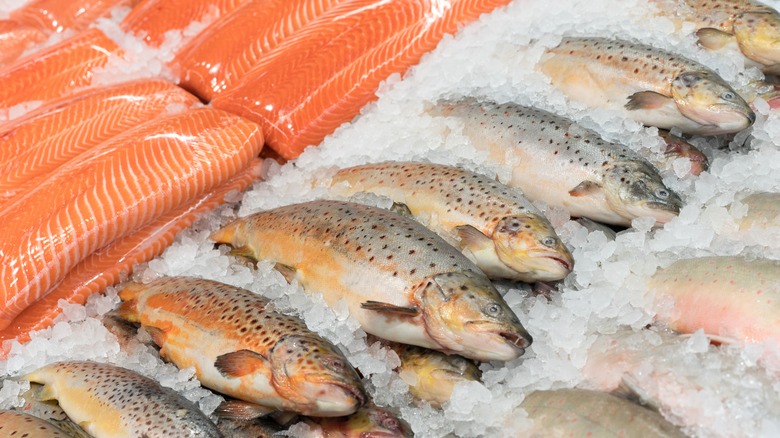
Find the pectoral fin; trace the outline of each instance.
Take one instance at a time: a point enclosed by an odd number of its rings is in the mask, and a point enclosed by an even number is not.
[[[268,366],[268,361],[263,355],[249,350],[240,350],[235,352],[225,354],[218,357],[214,364],[215,368],[221,373],[227,377],[232,377],[236,378],[250,374],[258,370]]]
[[[413,214],[406,204],[398,202],[393,202],[393,204],[389,210],[395,213],[409,218],[413,218]]]
[[[233,249],[229,251],[227,255],[232,256],[240,257],[254,261],[258,261],[255,255],[253,250],[248,246],[242,246]]]
[[[293,267],[279,263],[275,263],[274,267],[285,279],[288,283],[292,283],[295,278],[297,274],[297,270]]]
[[[588,196],[589,195],[594,194],[600,190],[601,190],[601,186],[595,182],[589,181],[584,181],[568,192],[570,195],[576,197]]]
[[[148,333],[154,343],[158,346],[162,347],[165,341],[166,337],[165,331],[159,328],[150,326],[144,326],[144,330]]]
[[[455,232],[460,239],[461,248],[469,248],[475,253],[485,248],[491,248],[494,246],[492,240],[476,228],[470,225],[462,225],[454,228]]]
[[[264,406],[240,400],[226,400],[218,406],[214,413],[217,417],[228,419],[249,421],[270,414],[268,413],[274,412],[274,409]]]
[[[628,101],[625,106],[626,109],[631,110],[641,110],[658,109],[664,107],[671,99],[670,97],[651,91],[641,91],[633,94],[629,96]]]
[[[398,314],[406,316],[416,316],[420,314],[420,310],[416,307],[404,307],[382,302],[374,301],[367,301],[361,304],[361,308],[374,311],[386,313],[391,313]]]
[[[702,28],[697,31],[696,34],[699,44],[703,47],[712,50],[718,50],[736,41],[736,37],[733,35],[714,28]]]

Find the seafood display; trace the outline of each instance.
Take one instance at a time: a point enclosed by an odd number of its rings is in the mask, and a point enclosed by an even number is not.
[[[216,426],[196,406],[174,391],[163,387],[155,381],[127,369],[108,364],[80,361],[54,363],[24,376],[26,380],[44,385],[38,396],[43,400],[56,400],[69,417],[93,437],[124,436],[172,436],[179,433],[194,437],[222,437]]]
[[[780,140],[777,34],[780,3],[748,0],[479,0],[4,0],[0,2],[0,332],[0,433],[87,436],[199,436],[446,437],[591,435],[596,436],[775,436],[780,424],[778,327]]]
[[[605,141],[596,134],[566,119],[544,111],[510,103],[504,104],[455,101],[442,101],[428,111],[433,115],[457,118],[464,122],[464,133],[476,148],[486,151],[494,162],[505,162],[508,158],[512,176],[506,181],[507,186],[519,188],[528,199],[562,207],[575,217],[581,216],[610,224],[627,225],[636,217],[652,216],[660,223],[667,222],[677,215],[683,203],[678,195],[665,186],[656,168],[630,149]],[[557,169],[548,173],[543,169]]]
[[[359,192],[370,192],[387,197],[409,209],[410,213],[457,247],[486,274],[492,278],[504,278],[523,281],[553,281],[563,279],[571,270],[574,262],[570,253],[546,218],[522,194],[483,176],[453,167],[425,163],[403,162],[389,162],[342,169],[334,175],[331,182],[334,192],[347,197]]]
[[[712,135],[737,132],[752,125],[756,116],[749,106],[731,86],[714,72],[702,65],[669,52],[638,43],[593,37],[589,38],[566,38],[556,47],[548,50],[538,67],[551,80],[554,85],[572,99],[594,107],[603,107],[621,111],[624,117],[636,120],[643,124],[664,129],[676,128],[687,134],[701,134]]]
[[[321,293],[329,305],[336,306],[341,299],[346,300],[351,315],[357,319],[365,332],[388,340],[431,348],[480,360],[510,360],[521,356],[532,340],[516,316],[484,274],[456,249],[414,220],[380,209],[359,204],[334,201],[317,201],[283,207],[255,214],[235,221],[212,235],[213,241],[233,245],[234,254],[275,263],[291,279],[297,279],[305,289]]]
[[[268,408],[317,416],[343,416],[353,414],[365,401],[364,390],[356,372],[334,346],[306,328],[300,319],[265,310],[269,301],[248,291],[211,281],[184,277],[161,279],[146,285],[129,283],[120,293],[123,303],[119,310],[120,315],[129,321],[138,322],[151,333],[155,343],[161,347],[160,354],[181,368],[195,367],[197,377],[204,385],[236,398]]]

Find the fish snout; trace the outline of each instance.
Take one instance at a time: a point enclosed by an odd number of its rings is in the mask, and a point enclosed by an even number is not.
[[[335,417],[351,415],[367,403],[368,398],[362,384],[353,384],[349,382],[330,381],[332,382],[316,385],[313,392],[312,397],[315,402],[316,407],[310,415],[325,417]]]
[[[723,134],[737,132],[750,126],[755,122],[755,114],[743,98],[718,76],[711,72],[703,71],[693,71],[680,74],[672,81],[672,96],[683,116],[700,125],[696,133],[711,135]]]

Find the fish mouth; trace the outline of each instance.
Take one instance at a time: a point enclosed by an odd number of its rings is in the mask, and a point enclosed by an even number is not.
[[[506,342],[518,351],[518,356],[525,354],[525,349],[531,345],[532,339],[530,335],[527,335],[527,338],[518,334],[509,332],[498,332],[497,334],[503,338]]]
[[[356,410],[360,408],[366,404],[367,400],[367,396],[362,388],[354,385],[350,385],[341,383],[333,383],[333,385],[339,387],[352,398],[357,402]]]
[[[570,272],[572,271],[573,267],[573,263],[570,261],[559,257],[553,256],[547,256],[546,258],[550,259],[558,263],[565,269]]]
[[[681,206],[672,203],[656,202],[646,202],[647,207],[654,210],[660,210],[676,214],[674,215],[679,214]]]

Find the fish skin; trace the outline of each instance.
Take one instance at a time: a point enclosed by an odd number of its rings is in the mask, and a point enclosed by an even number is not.
[[[353,414],[366,400],[365,391],[357,373],[335,346],[307,328],[302,319],[267,310],[268,300],[249,291],[210,280],[180,277],[158,279],[148,284],[131,283],[118,294],[123,302],[118,313],[121,317],[160,332],[154,339],[161,348],[160,355],[181,368],[195,367],[197,379],[205,386],[235,398],[274,409],[316,416],[341,416]],[[252,352],[234,360],[237,366],[251,368],[238,374],[227,370],[219,365],[226,356]]]
[[[755,120],[755,114],[731,86],[710,69],[686,58],[646,45],[627,41],[593,37],[567,37],[557,46],[546,50],[536,68],[550,79],[553,85],[570,99],[581,102],[591,107],[606,108],[619,112],[626,117],[647,125],[664,129],[679,128],[683,133],[710,135],[733,133],[749,127]]]
[[[135,35],[140,38],[151,47],[160,47],[164,40],[166,32],[173,31],[182,31],[193,22],[205,20],[215,14],[219,17],[223,16],[249,0],[140,0],[123,20],[120,25],[124,31]]]
[[[358,320],[365,331],[388,340],[422,346],[481,360],[510,360],[520,356],[532,341],[516,316],[484,274],[455,248],[414,220],[378,208],[338,201],[314,201],[263,211],[235,221],[211,235],[213,241],[231,244],[239,252],[259,260],[267,260],[295,269],[295,277],[308,292],[321,292],[327,304],[332,307],[345,298],[351,314]]]
[[[44,386],[34,383],[30,383],[30,389],[24,392],[21,396],[24,403],[17,411],[32,415],[54,425],[58,429],[62,431],[64,436],[72,438],[92,438],[83,429],[71,420],[58,404],[54,401],[41,401],[40,399]]]
[[[313,425],[322,437],[333,438],[411,438],[413,435],[408,424],[399,418],[389,410],[372,404],[362,408],[355,413],[347,417],[310,419],[306,420],[309,425]]]
[[[735,45],[746,58],[758,64],[766,74],[780,74],[780,14],[773,8],[753,0],[652,0],[662,15],[671,17],[677,28],[681,29],[684,23],[694,23],[701,46],[715,51],[724,46]],[[673,15],[667,12],[673,10]]]
[[[736,340],[747,343],[762,342],[768,340],[780,341],[780,262],[767,259],[750,260],[737,256],[715,256],[680,260],[665,268],[660,269],[648,280],[648,292],[662,308],[656,317],[681,333],[692,333],[700,329],[710,336]]]
[[[58,437],[67,438],[68,435],[55,426],[48,422],[32,415],[14,411],[0,410],[0,436],[9,437],[24,437],[39,438],[50,437],[54,438]]]
[[[602,392],[579,389],[558,389],[560,390],[535,391],[528,395],[520,405],[528,414],[528,418],[534,421],[533,428],[525,433],[530,437],[573,436],[623,437],[649,437],[682,438],[687,436],[656,412],[649,410],[624,399]]]
[[[168,437],[177,436],[200,437],[222,437],[216,426],[195,405],[173,390],[162,386],[158,382],[128,369],[108,364],[84,361],[66,361],[47,365],[24,376],[24,380],[45,385],[41,394],[42,399],[55,399],[72,420],[94,437]]]
[[[23,52],[33,45],[45,41],[47,37],[45,33],[35,27],[27,26],[12,20],[0,20],[0,68],[13,61],[23,54]]]
[[[739,201],[748,207],[746,215],[736,221],[739,226],[740,230],[765,229],[780,228],[780,193],[768,192],[757,192],[747,195]]]
[[[81,261],[98,249],[214,189],[248,166],[262,147],[262,135],[257,125],[233,115],[209,108],[200,108],[143,124],[108,141],[62,166],[35,189],[0,207],[0,232],[5,237],[0,243],[0,251],[4,262],[0,268],[0,330],[4,329],[25,308],[44,295]],[[105,181],[122,181],[122,185],[106,185]]]
[[[456,384],[468,381],[479,381],[481,377],[481,372],[474,362],[457,355],[447,355],[441,352],[420,347],[384,341],[381,341],[382,345],[389,347],[399,356],[401,363],[400,367],[396,370],[409,385],[409,392],[418,400],[429,403],[436,408],[441,408],[450,398]],[[369,335],[368,344],[375,342],[379,339]]]
[[[30,101],[47,101],[71,94],[77,89],[91,85],[93,70],[106,65],[112,57],[121,56],[122,51],[115,42],[98,29],[91,28],[64,40],[59,43],[18,59],[0,70],[0,81],[3,85],[0,89],[0,108],[6,108]]]
[[[90,89],[52,102],[0,126],[0,204],[18,194],[34,188],[51,172],[61,165],[85,151],[144,122],[166,115],[168,105],[177,104],[187,109],[197,102],[197,98],[171,83],[157,79],[133,81],[115,85]]]
[[[212,101],[213,106],[241,115],[262,124],[269,146],[286,159],[296,158],[308,146],[317,145],[340,125],[353,119],[366,104],[376,99],[376,91],[380,83],[392,74],[401,74],[418,63],[422,56],[436,47],[445,34],[452,34],[481,15],[508,4],[509,0],[396,1],[354,0],[339,5],[288,39],[265,57],[232,89],[223,93]],[[339,18],[336,10],[343,6],[344,17]]]
[[[629,226],[634,217],[652,216],[660,223],[666,223],[677,215],[682,204],[679,196],[665,186],[656,168],[631,149],[605,141],[597,134],[565,118],[537,109],[511,103],[499,104],[488,102],[481,103],[468,101],[442,101],[427,110],[431,115],[453,117],[463,122],[463,132],[475,148],[488,152],[490,162],[512,166],[512,175],[506,186],[519,188],[530,201],[544,201],[549,205],[565,208],[572,216],[589,218],[593,220],[615,225]]]
[[[181,78],[180,85],[208,102],[225,90],[230,89],[238,81],[260,60],[290,36],[299,31],[330,8],[346,0],[260,0],[246,3],[212,24],[177,52],[176,56],[169,66]]]
[[[84,29],[95,20],[109,14],[112,8],[134,4],[136,0],[33,0],[11,13],[10,18],[16,21],[42,30],[50,33],[54,32],[59,33],[70,29],[79,31]]]
[[[352,167],[338,171],[331,179],[331,189],[340,195],[348,197],[360,192],[371,192],[391,198],[394,202],[406,205],[414,216],[455,246],[460,247],[464,254],[492,279],[502,278],[529,282],[560,280],[570,273],[574,263],[573,257],[544,215],[519,192],[485,176],[455,167],[421,162],[385,162]],[[487,240],[471,244],[469,239],[460,239],[457,227],[474,226]]]
[[[264,418],[261,418],[249,421],[244,421],[222,418],[220,418],[217,425],[224,436],[232,438],[274,438],[280,432],[284,430],[284,428],[272,421]]]
[[[148,225],[96,251],[67,273],[64,279],[45,296],[33,303],[16,316],[8,327],[0,331],[0,346],[4,345],[8,348],[0,348],[0,360],[4,359],[11,346],[4,341],[14,340],[22,344],[29,340],[32,331],[44,329],[52,325],[55,318],[63,312],[60,300],[64,300],[71,304],[85,304],[90,295],[104,291],[107,287],[118,283],[131,274],[136,264],[146,262],[160,254],[172,243],[178,232],[192,225],[198,217],[222,204],[229,193],[246,189],[251,183],[259,178],[262,163],[259,159],[253,164],[218,188],[197,200],[182,206],[161,217]]]

